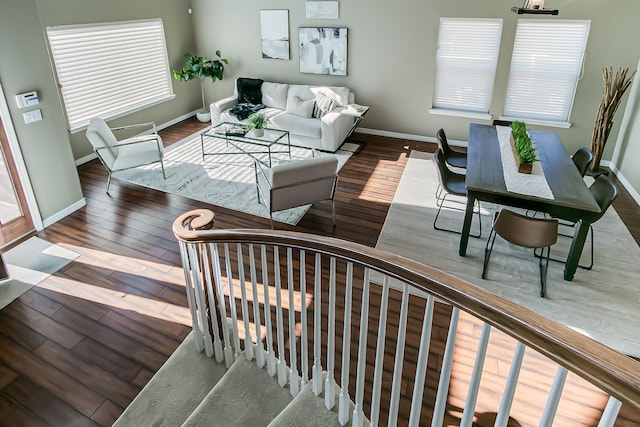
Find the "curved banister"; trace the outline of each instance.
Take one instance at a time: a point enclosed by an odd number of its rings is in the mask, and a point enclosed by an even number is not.
[[[186,213],[173,223],[173,232],[179,240],[192,243],[245,243],[278,245],[313,251],[338,257],[358,263],[373,270],[403,281],[418,290],[425,292],[466,312],[502,331],[578,375],[622,402],[640,410],[640,362],[613,350],[606,346],[569,328],[447,273],[391,253],[340,239],[297,232],[255,229],[206,230],[213,224],[213,214],[205,209]]]

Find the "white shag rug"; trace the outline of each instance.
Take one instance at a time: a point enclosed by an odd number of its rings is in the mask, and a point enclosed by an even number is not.
[[[511,245],[497,237],[490,261],[486,280],[481,279],[485,243],[490,231],[493,212],[501,207],[483,202],[483,238],[470,238],[466,257],[458,256],[459,235],[433,229],[433,222],[436,213],[435,192],[438,181],[436,168],[431,154],[412,151],[379,238],[376,247],[423,263],[454,275],[580,332],[624,354],[640,357],[640,290],[638,286],[640,275],[640,249],[613,208],[609,209],[595,225],[595,264],[592,271],[578,268],[573,281],[564,281],[563,276],[564,263],[550,262],[547,280],[547,298],[540,298],[538,261],[530,250]],[[464,212],[443,209],[438,221],[439,226],[461,229]],[[558,243],[552,247],[552,256],[566,258],[571,238],[559,237]],[[587,239],[581,263],[589,263],[590,244]],[[473,216],[472,233],[477,225],[477,216]]]
[[[223,139],[205,137],[205,149],[207,153],[219,153],[215,155],[207,155],[203,161],[200,135],[204,130],[184,139],[168,147],[165,152],[164,161],[167,178],[163,179],[159,163],[139,167],[114,173],[113,177],[121,180],[168,193],[176,194],[210,204],[262,217],[269,218],[269,211],[263,203],[258,203],[255,181],[254,161],[252,157],[226,144]],[[312,205],[307,205],[273,213],[274,221],[296,225]],[[338,158],[338,168],[341,169],[359,145],[346,142],[335,154]],[[291,146],[291,160],[313,157],[310,149]],[[272,165],[289,160],[288,154],[272,154]],[[273,151],[281,151],[286,148],[281,145],[273,146]],[[258,158],[266,162],[268,155],[258,154]],[[330,154],[318,152],[322,157]],[[235,154],[221,154],[232,152]]]

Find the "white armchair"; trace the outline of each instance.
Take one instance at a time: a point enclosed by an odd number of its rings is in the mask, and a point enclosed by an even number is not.
[[[117,171],[153,163],[160,162],[163,176],[166,180],[163,158],[164,149],[161,137],[157,134],[155,124],[151,122],[113,128],[109,128],[105,121],[99,118],[91,119],[86,132],[86,136],[92,145],[95,153],[109,173],[106,190],[108,194],[112,173]],[[153,129],[153,134],[136,136],[118,141],[112,131],[116,130],[131,129],[138,127],[149,127]]]
[[[258,161],[255,161],[256,184],[259,203],[263,199],[270,212],[271,227],[273,228],[273,212],[313,203],[317,201],[330,200],[332,208],[332,220],[335,227],[335,211],[334,196],[338,178],[337,172],[338,160],[336,156],[329,155],[318,157],[282,163],[268,169]]]

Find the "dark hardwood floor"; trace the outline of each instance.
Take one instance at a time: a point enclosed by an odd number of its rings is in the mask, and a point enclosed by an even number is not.
[[[178,245],[171,231],[172,220],[186,211],[207,206],[200,202],[131,185],[113,180],[110,195],[105,193],[106,172],[96,159],[78,168],[87,206],[38,233],[39,237],[77,252],[80,256],[66,267],[29,291],[0,311],[0,426],[78,426],[111,425],[189,332],[190,317],[188,313]],[[366,143],[360,153],[352,157],[341,171],[336,198],[337,226],[332,228],[330,206],[326,203],[315,204],[296,227],[277,224],[281,228],[338,237],[371,246],[375,245],[410,151],[416,149],[433,152],[435,145],[426,143],[355,134],[352,141]],[[269,220],[217,207],[210,207],[216,214],[216,226],[222,228],[269,228]],[[626,223],[636,241],[640,241],[640,208],[623,188],[614,207]],[[161,131],[165,145],[169,145],[205,127],[193,118]],[[640,425],[640,415],[625,413],[624,409],[618,426]]]

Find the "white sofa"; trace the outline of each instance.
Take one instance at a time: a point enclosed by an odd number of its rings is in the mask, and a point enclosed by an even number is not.
[[[342,113],[347,105],[355,102],[353,93],[347,87],[302,85],[268,82],[264,81],[260,88],[262,103],[267,107],[258,111],[264,114],[268,120],[267,127],[290,131],[291,145],[306,147],[329,152],[334,152],[342,145],[354,122],[354,116]],[[228,111],[238,103],[238,87],[236,83],[233,95],[210,104],[211,120],[213,125],[223,122],[241,123],[246,120],[240,120]],[[334,107],[319,117],[313,117],[315,102],[320,92],[334,100]]]

